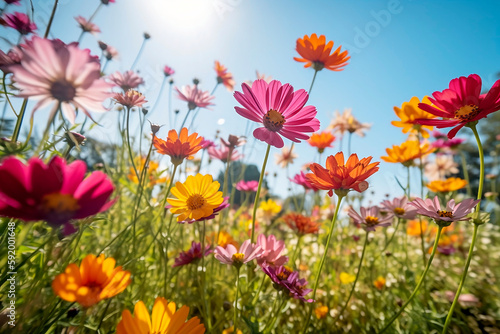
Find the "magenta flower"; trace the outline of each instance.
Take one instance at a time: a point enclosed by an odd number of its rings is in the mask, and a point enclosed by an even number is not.
[[[399,218],[406,219],[413,219],[416,217],[417,211],[415,207],[409,204],[406,196],[398,198],[394,198],[391,202],[390,200],[385,200],[381,203],[382,209],[383,209],[389,212],[393,215]]]
[[[255,192],[258,190],[258,186],[259,182],[255,180],[248,181],[240,180],[236,185],[236,189],[240,191],[247,192]]]
[[[229,154],[231,153],[230,157],[231,161],[235,161],[241,158],[242,156],[236,150],[232,150],[226,146],[222,145],[220,147],[212,146],[207,149],[209,155],[212,159],[216,159],[220,160],[226,164],[229,158]]]
[[[7,5],[13,4],[18,6],[22,5],[20,3],[20,0],[4,0]]]
[[[177,222],[180,224],[191,224],[195,222],[200,222],[213,219],[218,215],[220,211],[229,207],[230,206],[229,201],[229,197],[224,197],[223,201],[218,207],[214,209],[212,214],[208,216],[199,218],[199,219],[189,219],[182,221]],[[170,209],[171,207],[172,206],[168,205],[167,204],[166,209]]]
[[[451,80],[448,88],[441,92],[437,91],[432,94],[434,98],[429,98],[433,105],[421,103],[417,106],[423,110],[443,119],[418,119],[415,121],[419,124],[436,126],[438,128],[454,127],[448,134],[448,138],[453,138],[461,128],[471,122],[477,121],[500,109],[500,80],[497,80],[487,94],[481,94],[482,80],[477,74],[472,74],[467,77],[461,77]]]
[[[128,90],[137,88],[139,85],[143,85],[145,83],[142,77],[140,77],[135,71],[129,70],[122,73],[118,71],[108,76],[109,80],[118,86],[121,87],[124,92],[128,91]]]
[[[320,189],[314,186],[314,185],[307,180],[306,175],[302,170],[301,172],[295,175],[293,179],[291,179],[289,180],[299,185],[303,186],[305,190],[312,190],[316,192]]]
[[[182,100],[188,102],[188,109],[193,110],[197,108],[207,108],[208,106],[212,106],[211,100],[216,97],[210,95],[208,91],[203,91],[199,90],[197,85],[192,86],[184,86],[179,90],[176,86],[175,89],[177,93],[177,97]]]
[[[114,202],[109,199],[114,190],[114,186],[105,173],[98,171],[93,172],[85,179],[87,168],[83,161],[79,160],[67,165],[65,160],[56,156],[47,164],[38,158],[31,158],[26,165],[16,158],[12,157],[6,158],[0,166],[0,216],[20,219],[26,221],[35,221],[44,220],[54,227],[62,225],[67,228],[70,220],[81,219],[104,211],[110,208]]]
[[[89,21],[83,17],[81,16],[76,16],[75,19],[79,25],[81,29],[85,32],[88,32],[94,35],[101,32],[101,31],[97,25]]]
[[[288,262],[288,257],[282,255],[283,251],[286,249],[284,241],[280,240],[276,240],[276,236],[270,234],[267,238],[264,234],[259,235],[257,240],[257,244],[262,250],[261,257],[257,258],[257,262],[261,267],[270,266],[275,266],[273,267],[281,266]]]
[[[59,40],[49,40],[35,36],[22,47],[22,55],[21,64],[10,66],[16,86],[21,91],[17,96],[25,98],[31,98],[39,101],[33,108],[33,113],[38,109],[55,102],[50,113],[52,118],[59,106],[63,113],[73,125],[76,117],[75,107],[90,118],[89,110],[96,112],[103,112],[107,111],[101,103],[112,95],[109,89],[113,86],[101,79],[99,59],[90,55],[90,50],[79,49],[76,43],[67,45]]]
[[[142,107],[143,104],[147,102],[143,94],[135,90],[131,89],[123,93],[118,93],[114,95],[113,99],[118,103],[128,108],[137,107]]]
[[[306,91],[302,89],[294,92],[293,87],[289,84],[282,85],[280,81],[274,80],[269,83],[263,80],[257,80],[253,82],[251,87],[245,83],[242,84],[243,93],[239,92],[234,92],[234,97],[243,107],[234,107],[237,113],[246,118],[263,125],[252,132],[254,137],[269,144],[278,148],[282,148],[284,144],[282,136],[296,142],[310,138],[306,133],[311,133],[319,130],[320,126],[319,120],[315,118],[317,112],[315,107],[311,106],[305,106],[308,99],[308,95]]]
[[[21,62],[22,55],[22,51],[16,46],[15,46],[10,50],[9,50],[7,54],[0,50],[0,70],[4,72],[5,74],[10,73],[11,73],[10,67],[13,65],[20,64]]]
[[[234,265],[234,266],[238,267],[261,256],[262,252],[261,247],[251,243],[250,238],[241,245],[239,250],[235,249],[237,248],[231,244],[229,244],[224,248],[220,246],[217,246],[214,252],[215,258],[224,264]]]
[[[266,267],[262,267],[262,269],[271,279],[274,283],[275,289],[287,292],[289,296],[309,303],[314,302],[314,299],[305,299],[305,296],[313,290],[305,288],[308,283],[305,279],[300,279],[297,271],[293,271],[289,268],[285,266],[281,266],[277,267],[268,266]]]
[[[182,252],[175,258],[175,263],[171,266],[174,267],[183,266],[197,261],[203,257],[209,255],[214,251],[210,249],[210,245],[205,245],[205,250],[202,254],[201,243],[198,243],[192,240],[192,244],[190,249],[186,251]]]
[[[431,218],[439,225],[447,226],[456,221],[467,221],[471,218],[466,217],[480,201],[469,198],[464,200],[457,204],[453,198],[447,203],[446,208],[442,209],[438,198],[436,195],[433,199],[428,198],[424,199],[418,198],[408,204],[410,204],[417,208],[417,214],[419,214]]]
[[[21,35],[27,35],[34,32],[37,28],[36,24],[30,21],[30,18],[26,14],[18,12],[13,13],[15,14],[4,14],[4,20],[6,25],[17,30]]]
[[[383,227],[390,226],[394,215],[390,214],[382,215],[380,208],[376,206],[372,206],[367,208],[363,207],[360,208],[360,215],[351,207],[348,212],[348,214],[353,220],[356,226],[360,226],[366,231],[375,231],[375,227]]]
[[[165,66],[163,70],[163,72],[165,76],[166,77],[170,76],[174,74],[175,74],[175,72],[171,67],[167,66]]]
[[[212,147],[216,145],[215,142],[214,142],[210,140],[205,139],[201,142],[200,147],[201,145],[202,149],[206,149]]]

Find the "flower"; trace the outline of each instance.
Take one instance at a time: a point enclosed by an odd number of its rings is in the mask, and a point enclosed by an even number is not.
[[[202,149],[208,149],[208,148],[216,145],[215,142],[211,141],[212,140],[203,139],[201,143]]]
[[[443,119],[417,119],[416,122],[425,125],[432,125],[441,128],[454,127],[448,133],[448,138],[453,138],[461,128],[465,126],[469,123],[477,121],[500,109],[500,80],[497,80],[487,94],[481,94],[482,80],[477,74],[472,74],[467,77],[462,77],[456,78],[450,81],[449,88],[441,92],[437,91],[432,94],[434,98],[428,98],[431,103],[420,103],[417,107],[429,113],[442,118]]]
[[[276,240],[276,237],[272,234],[267,237],[263,234],[259,234],[257,241],[257,245],[262,249],[262,254],[257,258],[257,262],[261,267],[268,266],[281,266],[288,262],[288,257],[282,255],[283,251],[287,249],[283,240]]]
[[[393,215],[399,218],[404,219],[414,219],[416,216],[416,209],[411,205],[409,205],[407,196],[403,196],[399,198],[395,198],[391,201],[389,200],[385,200],[381,203],[382,209],[383,209],[389,212]]]
[[[87,169],[86,165],[81,159],[67,165],[65,160],[56,155],[47,165],[40,159],[35,157],[30,159],[26,165],[16,158],[12,157],[5,158],[0,166],[0,216],[4,216],[29,221],[45,220],[52,226],[69,225],[70,220],[81,219],[104,211],[110,208],[114,202],[109,199],[114,190],[114,186],[106,174],[99,171],[92,172],[86,179],[85,176]]]
[[[114,100],[118,103],[128,108],[137,107],[141,107],[144,103],[148,102],[145,98],[143,94],[135,90],[131,89],[130,89],[124,93],[118,93],[113,96]]]
[[[403,132],[403,133],[420,134],[424,138],[429,138],[429,131],[433,131],[433,126],[423,125],[419,124],[414,121],[417,119],[432,119],[437,117],[424,111],[417,106],[420,102],[419,97],[412,97],[409,102],[404,102],[400,108],[396,106],[394,108],[395,113],[400,119],[400,121],[392,121],[391,124],[397,127],[401,127]],[[430,104],[429,98],[426,96],[422,99],[422,103]]]
[[[5,54],[4,52],[0,50],[0,70],[6,74],[11,73],[10,67],[13,65],[20,64],[22,55],[22,51],[16,46],[15,46]]]
[[[121,87],[124,92],[127,92],[128,90],[137,88],[140,85],[144,85],[144,81],[142,77],[140,77],[135,71],[129,70],[122,73],[118,71],[108,76],[109,80],[118,86]]]
[[[447,204],[445,209],[442,209],[438,198],[436,195],[433,199],[427,198],[425,199],[417,198],[413,201],[409,203],[417,208],[417,213],[424,216],[431,218],[439,225],[448,226],[451,222],[462,221],[467,221],[471,218],[466,217],[480,201],[469,198],[464,200],[457,204],[453,198]]]
[[[52,119],[59,106],[70,122],[74,124],[76,115],[75,108],[90,117],[89,110],[96,112],[103,112],[108,111],[102,105],[103,101],[112,95],[108,90],[113,86],[100,78],[100,65],[98,59],[90,55],[90,50],[79,49],[76,43],[67,45],[59,40],[49,40],[35,36],[22,47],[22,55],[21,64],[9,67],[14,75],[13,79],[20,92],[17,96],[25,98],[29,98],[40,101],[33,107],[32,112],[53,102],[57,102],[53,107],[50,113]]]
[[[283,216],[282,218],[289,227],[295,232],[299,235],[314,234],[319,231],[320,224],[312,221],[311,217],[307,217],[297,213],[290,213]]]
[[[251,243],[251,242],[248,238],[241,246],[239,250],[231,244],[229,244],[224,248],[220,246],[217,246],[214,252],[215,258],[223,264],[227,264],[232,265],[238,267],[261,256],[262,250],[260,246]]]
[[[342,137],[345,132],[355,133],[361,137],[364,137],[365,134],[364,131],[370,129],[371,125],[367,123],[362,123],[357,120],[352,114],[352,108],[346,108],[341,116],[338,111],[335,111],[336,117],[332,119],[330,124],[327,128],[327,130],[331,130],[335,133],[339,133]]]
[[[191,86],[184,86],[179,90],[176,86],[175,89],[177,93],[177,98],[182,100],[188,102],[188,109],[193,110],[197,108],[207,108],[208,106],[212,106],[211,100],[216,97],[210,95],[208,91],[203,91],[199,90],[197,85]]]
[[[467,181],[463,179],[459,178],[452,177],[443,181],[441,180],[436,180],[431,182],[426,185],[429,190],[435,193],[442,192],[450,192],[458,190],[463,188],[467,185]]]
[[[168,198],[167,201],[172,206],[170,210],[173,214],[178,214],[177,221],[180,222],[186,220],[187,218],[196,220],[212,215],[215,209],[221,205],[223,201],[222,192],[218,191],[220,187],[219,182],[213,180],[211,175],[206,175],[198,174],[195,176],[189,175],[184,183],[176,182],[176,186],[171,189],[171,193],[177,198]]]
[[[219,61],[215,61],[215,66],[214,68],[217,74],[217,78],[216,79],[218,84],[222,83],[229,91],[233,91],[234,89],[235,82],[231,73],[227,71],[227,68],[221,64],[220,63]]]
[[[341,51],[341,46],[336,49],[332,54],[331,52],[335,42],[329,41],[326,45],[326,38],[323,34],[318,37],[314,32],[310,37],[306,35],[302,38],[297,39],[296,46],[296,50],[302,58],[294,57],[294,60],[307,63],[303,66],[307,68],[312,66],[315,71],[319,71],[325,68],[334,71],[342,71],[344,67],[348,64],[347,62],[350,58],[347,51]]]
[[[81,16],[76,16],[75,19],[79,25],[83,32],[88,32],[94,35],[101,32],[101,31],[97,25],[91,22],[86,20],[85,18]]]
[[[230,334],[234,333],[234,326],[232,326],[228,328],[223,330],[222,333],[223,334]],[[238,329],[236,334],[243,334],[243,332],[242,331]]]
[[[201,144],[204,139],[195,132],[188,136],[188,128],[182,128],[179,135],[173,129],[168,132],[167,141],[163,140],[155,136],[153,138],[153,143],[159,154],[167,155],[170,156],[172,164],[176,166],[182,163],[184,159],[192,160],[197,152],[202,148]]]
[[[280,290],[287,292],[289,296],[295,299],[299,299],[305,302],[309,302],[310,303],[314,301],[313,299],[305,299],[305,296],[313,290],[304,288],[309,283],[304,279],[299,279],[298,272],[294,271],[290,268],[286,266],[282,266],[276,267],[269,266],[267,267],[262,267],[262,269],[271,279],[275,283],[274,285],[275,289]]]
[[[320,189],[327,190],[330,197],[333,196],[333,189],[338,193],[348,192],[351,188],[361,193],[368,188],[368,184],[365,180],[379,170],[379,162],[370,163],[372,158],[371,156],[360,160],[356,154],[352,154],[344,165],[344,157],[343,152],[339,152],[334,156],[329,156],[326,160],[326,169],[315,162],[310,165],[311,172],[306,175],[306,179],[314,186]]]
[[[186,223],[191,224],[195,222],[200,222],[213,219],[218,215],[220,211],[229,207],[230,206],[229,201],[229,197],[224,197],[222,202],[217,208],[213,209],[213,213],[207,216],[204,216],[198,219],[186,219],[182,221],[178,221],[178,223],[182,224]]]
[[[236,184],[236,189],[240,191],[247,192],[255,192],[258,190],[258,186],[259,182],[255,180],[246,181],[242,180]]]
[[[200,259],[204,256],[210,255],[213,251],[210,249],[210,245],[206,245],[205,250],[202,254],[201,243],[193,241],[190,249],[184,252],[181,252],[175,259],[175,263],[171,267],[176,267],[186,265],[196,261]]]
[[[438,131],[433,131],[432,136],[437,139],[435,141],[431,143],[431,146],[438,149],[451,150],[455,149],[466,140],[462,138],[456,138],[448,139],[446,135]]]
[[[34,32],[37,28],[36,24],[31,21],[27,14],[16,12],[13,14],[5,14],[3,18],[5,22],[6,26],[13,28],[18,31],[22,35],[27,35]]]
[[[168,66],[164,66],[163,72],[165,76],[166,77],[170,76],[174,74],[175,74],[175,72],[172,68]]]
[[[133,317],[129,310],[122,311],[122,318],[118,324],[116,330],[116,334],[148,334],[152,333],[163,334],[201,334],[205,333],[205,328],[198,317],[194,317],[186,322],[189,312],[189,307],[184,305],[178,311],[175,302],[168,302],[165,298],[157,297],[154,302],[151,317],[144,303],[140,301],[135,304]]]
[[[273,199],[270,198],[266,201],[262,201],[259,206],[259,208],[263,214],[263,215],[269,219],[273,216],[277,214],[281,211],[282,207],[273,200]]]
[[[451,174],[455,174],[459,172],[458,168],[458,164],[454,160],[453,155],[437,155],[433,163],[428,163],[425,165],[424,172],[426,176],[429,180],[436,180],[441,179]]]
[[[340,282],[345,285],[352,283],[355,281],[356,276],[345,272],[341,272],[339,276]]]
[[[331,145],[335,138],[331,132],[327,131],[324,131],[320,133],[313,133],[308,141],[308,142],[312,147],[316,147],[317,148],[319,153],[323,153],[326,147],[327,148],[334,147]]]
[[[375,287],[379,290],[381,290],[385,287],[386,283],[386,279],[382,276],[378,276],[376,280],[373,283]]]
[[[73,263],[67,266],[64,273],[57,275],[52,282],[52,288],[57,295],[63,300],[71,302],[77,302],[84,307],[89,307],[97,303],[102,300],[110,298],[122,292],[131,282],[131,272],[122,270],[121,266],[115,267],[116,262],[114,258],[105,258],[104,253],[97,257],[92,254],[88,254],[82,261],[80,267]]]
[[[148,185],[153,188],[156,184],[160,184],[165,183],[169,180],[167,176],[161,177],[163,171],[159,171],[159,166],[158,162],[151,160],[148,161],[148,165],[144,166],[146,162],[146,158],[141,158],[136,160],[136,166],[138,166],[138,171],[140,176],[142,174],[143,168],[147,168],[145,179],[149,180]],[[139,180],[135,171],[133,167],[130,167],[127,176],[128,179],[136,184],[139,184]]]
[[[294,160],[299,156],[293,152],[292,148],[284,147],[283,147],[281,151],[281,154],[275,154],[276,162],[276,164],[282,167],[283,168],[287,168],[288,164],[293,164]]]
[[[381,214],[381,209],[377,206],[372,206],[367,208],[363,207],[360,208],[360,215],[351,207],[348,212],[349,217],[351,217],[356,225],[359,226],[361,225],[365,231],[375,231],[375,227],[383,227],[390,226],[393,218],[393,214],[386,214],[385,216]]]
[[[104,46],[106,46],[103,51],[104,53],[104,55],[107,60],[111,60],[117,58],[119,54],[117,49],[115,47],[108,45],[104,44]]]
[[[227,141],[222,138],[221,139],[222,144],[230,149],[233,149],[239,146],[242,146],[246,144],[247,140],[248,139],[244,136],[240,136],[230,135],[229,136]]]
[[[327,306],[320,304],[319,306],[314,309],[314,312],[317,318],[317,319],[321,319],[325,318],[328,314],[329,309],[328,308]]]
[[[230,244],[234,246],[234,247],[238,247],[239,246],[237,242],[236,242],[230,234],[225,231],[220,231],[218,235],[218,238],[217,235],[218,234],[214,232],[207,236],[206,239],[208,243],[212,243],[216,238],[217,237],[217,244],[219,246],[226,248],[226,246]]]
[[[407,231],[407,235],[412,236],[417,236],[419,237],[427,231],[428,227],[428,222],[425,220],[411,220],[408,222]]]
[[[306,178],[306,174],[302,171],[301,172],[295,175],[293,179],[290,179],[290,181],[299,185],[303,186],[306,191],[309,190],[318,191],[319,189],[309,182]]]
[[[20,2],[20,0],[4,0],[7,5],[12,4],[19,6],[21,5]]]
[[[420,145],[419,140],[408,140],[399,145],[399,146],[393,144],[392,149],[387,147],[386,151],[389,156],[382,156],[381,159],[387,162],[394,163],[400,163],[407,167],[414,165],[414,160],[422,157],[434,151],[434,149],[427,143]]]
[[[253,132],[254,137],[269,144],[278,148],[282,148],[284,144],[282,136],[294,142],[300,142],[299,138],[306,141],[309,137],[306,133],[314,132],[318,130],[320,126],[319,120],[315,118],[317,112],[315,107],[311,106],[305,106],[308,99],[308,93],[302,89],[294,92],[293,87],[289,84],[282,85],[280,81],[274,80],[269,84],[263,80],[257,80],[253,82],[251,87],[243,82],[242,87],[243,93],[239,92],[234,92],[234,97],[243,107],[235,107],[236,112],[240,115],[255,122],[263,124]]]
[[[221,145],[218,149],[216,146],[212,146],[207,149],[208,153],[211,158],[220,160],[225,163],[227,163],[229,159],[229,156],[231,161],[235,161],[241,158],[242,156],[235,150],[233,150],[224,145]]]

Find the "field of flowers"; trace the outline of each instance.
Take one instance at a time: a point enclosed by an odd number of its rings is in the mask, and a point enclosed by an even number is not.
[[[117,57],[117,49],[100,41],[100,56],[78,45],[99,30],[92,19],[115,0],[101,0],[91,18],[75,17],[82,31],[78,40],[67,45],[50,29],[59,4],[56,0],[47,26],[38,26],[14,6],[25,0],[4,0],[0,21],[19,40],[10,49],[0,51],[1,88],[0,149],[0,239],[1,333],[156,333],[500,333],[500,217],[497,188],[500,135],[481,131],[484,123],[500,124],[500,80],[486,88],[477,74],[450,79],[449,86],[394,107],[394,121],[386,128],[408,134],[407,141],[387,149],[385,157],[359,156],[351,151],[351,135],[361,135],[370,128],[347,110],[320,127],[316,108],[308,100],[318,75],[333,75],[349,66],[350,54],[320,34],[305,35],[289,43],[298,52],[295,61],[309,70],[313,81],[304,84],[307,90],[262,75],[237,87],[227,67],[215,60],[213,92],[201,90],[198,79],[183,87],[174,84],[175,70],[166,65],[159,96],[145,96],[141,90],[145,81],[133,68],[150,36],[145,32],[144,41],[130,70],[110,73],[105,67]],[[234,92],[234,109],[245,126],[226,137],[204,137],[193,130],[200,110],[215,106],[218,85]],[[286,174],[296,158],[295,146],[309,146],[312,160],[288,180],[302,190],[281,198],[276,195],[269,166],[277,163]],[[398,165],[408,178],[398,180],[399,192],[385,195],[386,199],[376,204],[369,189],[370,177],[379,172],[381,160]],[[118,122],[106,131],[119,134],[120,140],[109,147],[91,137],[100,113],[116,113]],[[160,97],[185,101],[185,111],[164,110],[171,122],[167,125],[151,123],[148,116]],[[262,153],[258,167],[244,160],[244,151],[259,149]],[[33,114],[49,109],[45,122],[34,122]],[[337,152],[332,148],[341,140],[346,150]],[[219,175],[206,172],[222,167]],[[459,136],[467,132],[473,135],[466,139]]]

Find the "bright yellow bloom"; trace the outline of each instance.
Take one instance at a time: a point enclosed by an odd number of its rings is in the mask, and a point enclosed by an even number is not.
[[[170,210],[173,214],[178,214],[177,221],[182,221],[186,219],[193,219],[195,220],[210,216],[213,212],[223,201],[222,191],[219,191],[220,186],[219,182],[213,180],[211,175],[206,175],[198,174],[195,176],[188,176],[184,183],[176,182],[176,186],[171,189],[171,193],[178,198],[168,198],[167,201],[172,206]]]
[[[199,317],[195,317],[186,322],[189,312],[189,307],[183,305],[178,311],[174,302],[168,302],[165,298],[157,297],[154,304],[151,316],[144,303],[140,301],[135,304],[133,317],[129,310],[122,311],[122,320],[117,324],[116,334],[202,334],[206,331],[204,325],[200,323]]]
[[[222,333],[223,334],[230,334],[234,333],[234,326],[232,326],[228,328],[223,330]],[[237,334],[243,334],[243,332],[242,331],[238,329],[237,332]]]
[[[429,131],[433,131],[433,126],[426,125],[422,125],[415,123],[415,119],[430,119],[437,117],[417,107],[420,102],[431,105],[431,103],[426,95],[421,102],[418,97],[412,97],[410,101],[402,104],[401,108],[395,106],[394,110],[396,114],[400,119],[400,121],[392,121],[391,124],[397,127],[401,127],[404,134],[405,133],[417,134],[419,133],[425,138],[429,138]]]
[[[104,299],[110,298],[122,292],[131,282],[130,277],[132,273],[122,270],[121,266],[115,267],[116,262],[114,258],[105,258],[103,253],[98,257],[91,254],[85,257],[82,261],[80,267],[73,263],[67,266],[64,273],[57,275],[52,282],[52,287],[55,293],[62,299],[71,302],[77,302],[84,307],[89,307]]]
[[[280,212],[282,207],[275,202],[274,200],[270,199],[267,200],[260,203],[259,209],[261,209],[265,217],[271,217]]]
[[[355,275],[349,274],[345,272],[342,272],[339,277],[342,284],[349,284],[355,281]]]
[[[327,306],[323,305],[319,305],[314,311],[316,316],[318,319],[322,319],[326,317],[328,313],[329,310]]]
[[[379,276],[373,283],[377,289],[381,290],[385,287],[386,281],[385,277]]]
[[[398,146],[394,145],[391,150],[391,148],[386,149],[388,156],[381,157],[384,161],[392,163],[400,163],[407,167],[413,165],[413,160],[424,156],[436,150],[427,143],[420,145],[418,141],[413,140],[409,140],[404,142]]]
[[[430,182],[427,186],[428,189],[435,193],[442,192],[450,192],[458,190],[463,188],[467,185],[467,181],[463,179],[459,178],[452,177],[442,181],[444,180],[438,180]]]
[[[146,177],[149,181],[149,186],[152,187],[157,184],[163,183],[163,184],[168,182],[168,177],[160,177],[162,173],[161,171],[158,171],[159,165],[156,161],[149,160],[149,164]],[[140,183],[133,167],[130,167],[129,172],[127,176],[129,180],[136,184]],[[146,160],[145,158],[137,159],[135,163],[138,167],[138,171],[140,175],[142,172],[142,168]]]

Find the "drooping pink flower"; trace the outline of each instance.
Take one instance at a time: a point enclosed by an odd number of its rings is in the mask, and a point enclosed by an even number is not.
[[[379,207],[373,206],[368,208],[364,207],[360,207],[360,215],[351,207],[348,212],[349,218],[350,216],[358,227],[360,226],[367,231],[375,231],[375,227],[383,227],[390,226],[393,216],[392,214],[387,214],[383,216]]]
[[[405,196],[397,198],[396,196],[392,201],[388,200],[384,200],[381,204],[382,208],[390,213],[395,216],[402,219],[414,219],[417,213],[416,208],[408,203],[408,198]]]
[[[16,46],[15,46],[10,50],[9,50],[7,54],[0,50],[0,70],[4,72],[5,74],[10,73],[11,73],[10,67],[13,65],[20,64],[22,55],[22,51]]]
[[[446,134],[440,132],[436,130],[432,132],[432,136],[436,139],[435,141],[431,143],[431,146],[438,149],[445,150],[452,150],[456,148],[466,140],[461,138],[456,138],[448,139]]]
[[[471,122],[477,121],[500,109],[500,80],[497,80],[487,94],[481,94],[482,80],[477,74],[472,74],[467,77],[462,77],[456,78],[450,81],[449,88],[441,92],[437,91],[432,94],[434,98],[428,98],[433,105],[422,103],[418,104],[419,108],[443,119],[417,119],[416,122],[425,125],[432,125],[441,128],[454,127],[448,134],[448,138],[453,138],[461,128]]]
[[[123,93],[118,93],[113,96],[114,100],[118,103],[124,106],[129,108],[136,107],[142,107],[143,104],[147,102],[143,94],[135,90],[131,89]]]
[[[98,42],[102,49],[104,47],[103,51],[104,55],[107,60],[111,60],[117,58],[118,58],[119,54],[118,50],[114,47],[110,45],[106,44],[102,42]]]
[[[289,180],[299,185],[303,186],[305,190],[312,190],[316,192],[320,189],[316,187],[313,184],[308,181],[306,177],[306,173],[303,171],[301,171],[301,172],[297,174],[291,179]]]
[[[33,114],[39,108],[52,104],[51,117],[56,112],[59,105],[64,115],[73,125],[76,117],[75,108],[91,118],[89,111],[98,112],[103,112],[107,111],[102,104],[111,94],[110,89],[112,85],[100,78],[100,64],[97,58],[90,55],[90,49],[81,50],[76,43],[66,44],[59,40],[50,40],[35,36],[23,46],[21,64],[10,66],[16,86],[21,92],[16,96],[38,100],[38,102],[32,109]]]
[[[316,131],[320,128],[320,123],[316,116],[317,112],[315,106],[305,106],[308,99],[308,93],[302,89],[294,92],[293,87],[289,84],[282,85],[281,81],[273,80],[269,84],[263,80],[255,80],[251,87],[243,82],[242,87],[242,92],[235,92],[234,97],[243,107],[234,107],[237,113],[246,118],[263,125],[252,132],[254,137],[280,149],[285,145],[282,136],[296,143],[310,138],[306,133],[311,133]]]
[[[417,198],[409,204],[417,208],[417,214],[419,214],[433,219],[438,224],[448,225],[452,222],[461,221],[467,221],[471,218],[466,217],[480,201],[469,198],[464,200],[457,204],[456,204],[454,198],[449,201],[444,209],[442,208],[437,195],[433,199],[427,198],[425,199]]]
[[[222,202],[217,208],[213,209],[213,213],[208,216],[202,217],[198,219],[187,219],[182,221],[178,221],[179,224],[183,224],[188,223],[186,224],[191,224],[195,222],[202,222],[208,220],[214,219],[220,212],[220,211],[229,207],[230,206],[229,201],[229,197],[224,197]],[[172,205],[168,205],[167,204],[166,209],[170,209]]]
[[[86,179],[85,176],[87,169],[86,165],[81,159],[67,165],[65,160],[56,155],[47,165],[40,158],[31,158],[26,165],[15,157],[7,157],[0,166],[0,216],[9,217],[29,221],[46,220],[53,228],[62,225],[66,228],[71,220],[80,219],[97,214],[110,208],[115,201],[110,201],[110,197],[114,190],[114,186],[106,174],[99,171],[92,172]]]
[[[202,250],[201,243],[198,243],[192,240],[192,244],[190,249],[182,252],[175,258],[175,263],[171,266],[174,267],[183,266],[197,261],[203,257],[209,255],[214,251],[210,249],[210,245],[205,245],[205,250],[203,253]]]
[[[140,77],[135,71],[129,70],[122,73],[118,71],[108,76],[109,80],[118,86],[121,87],[124,92],[128,91],[128,90],[137,88],[139,85],[143,85],[145,83],[142,77]]]
[[[172,75],[176,73],[175,72],[171,67],[167,66],[165,66],[163,70],[164,75],[167,77]]]
[[[101,32],[100,28],[95,24],[89,21],[83,17],[81,16],[76,16],[75,19],[79,25],[81,29],[85,32],[88,32],[94,35]]]
[[[13,14],[4,14],[4,20],[6,25],[17,30],[21,35],[27,35],[34,32],[37,28],[36,24],[31,21],[27,14],[16,12]]]
[[[257,258],[257,262],[261,267],[270,266],[275,266],[273,267],[281,266],[288,262],[288,257],[281,254],[286,249],[284,241],[280,240],[277,240],[275,236],[271,234],[267,238],[264,234],[258,235],[257,245],[261,247],[262,251],[261,257]]]
[[[233,265],[238,267],[259,257],[262,253],[261,247],[251,243],[250,239],[248,239],[240,246],[239,250],[231,244],[229,244],[224,248],[220,246],[217,246],[214,252],[216,259],[225,264]]]
[[[235,150],[231,150],[226,146],[223,145],[219,146],[212,146],[207,149],[209,155],[212,159],[216,159],[220,160],[226,164],[229,158],[229,154],[231,151],[231,153],[230,157],[231,161],[235,161],[241,158],[242,157],[240,153]]]
[[[305,299],[305,296],[313,290],[305,288],[308,283],[305,279],[299,279],[299,275],[297,271],[292,271],[292,269],[285,266],[281,266],[277,267],[268,266],[266,267],[262,267],[262,269],[271,279],[275,283],[274,286],[276,289],[284,291],[291,297],[310,303],[315,301],[312,299]]]
[[[221,138],[220,139],[222,144],[227,147],[231,149],[233,149],[237,147],[245,145],[247,141],[247,138],[244,136],[229,135],[227,141],[225,139]]]
[[[236,185],[236,189],[240,191],[247,192],[255,192],[258,190],[258,186],[259,182],[256,180],[252,180],[248,181],[240,180]]]
[[[208,91],[199,90],[197,84],[192,86],[184,86],[179,90],[176,86],[175,89],[177,93],[177,98],[182,100],[188,102],[188,109],[193,110],[197,108],[206,108],[215,104],[210,102],[216,97],[210,95]]]

